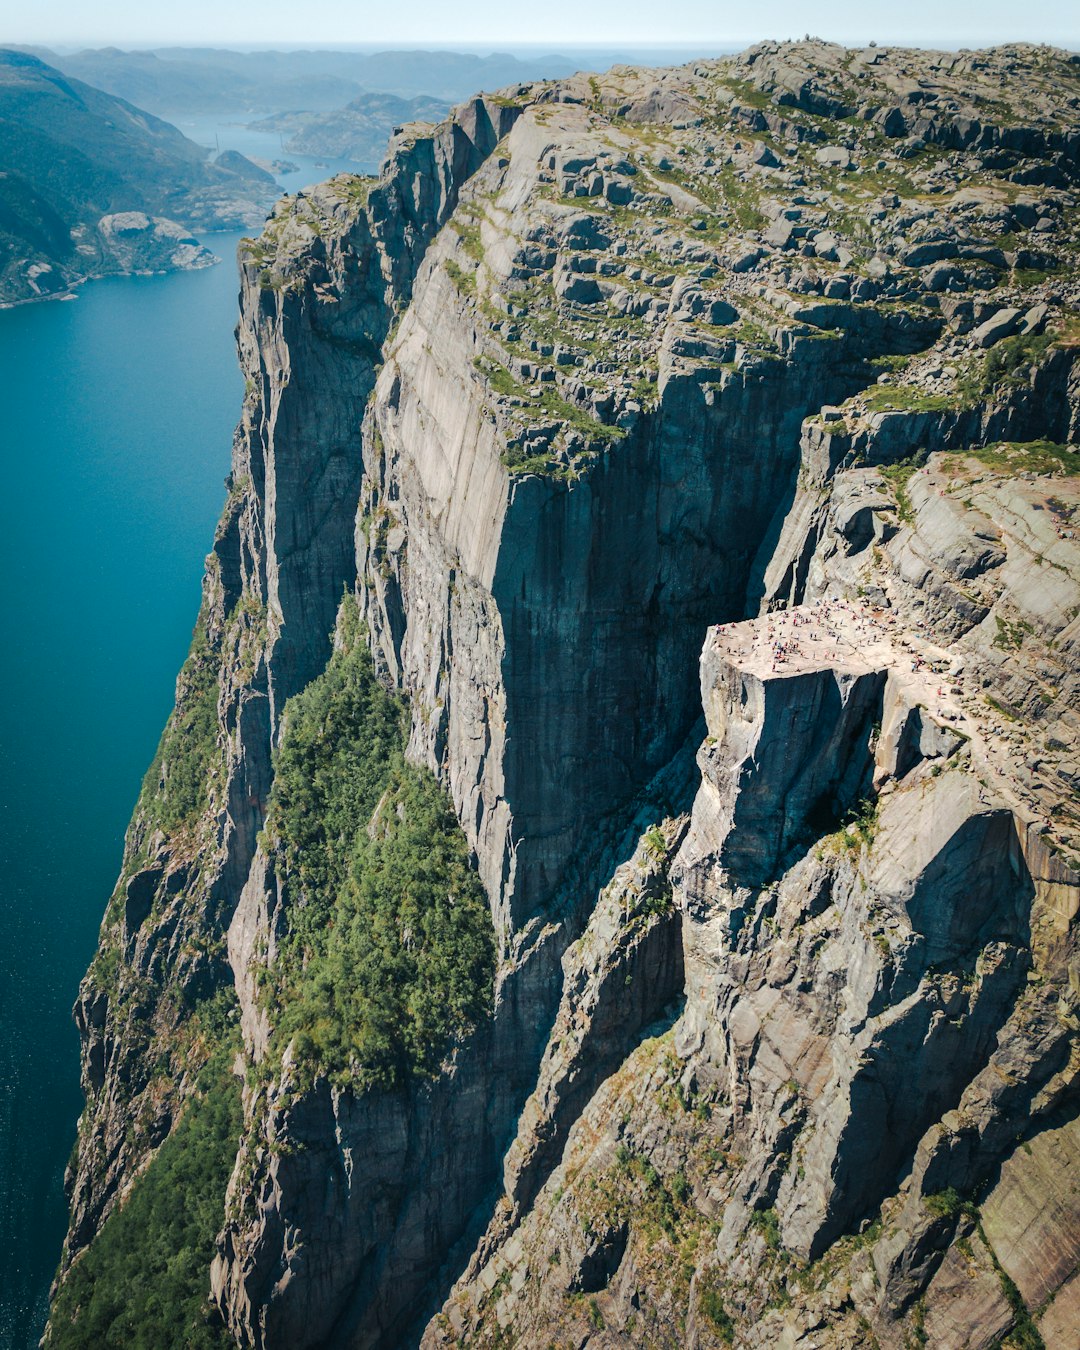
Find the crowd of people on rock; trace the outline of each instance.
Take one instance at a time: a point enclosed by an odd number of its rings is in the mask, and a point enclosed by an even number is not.
[[[932,630],[924,617],[912,618],[897,631],[897,618],[886,610],[873,609],[866,600],[819,599],[797,609],[769,611],[760,620],[716,626],[711,630],[718,638],[727,633],[744,648],[749,637],[750,654],[770,660],[772,673],[782,673],[800,658],[816,657],[830,662],[853,658],[875,641],[897,640],[897,667],[901,659],[900,647],[910,658],[910,671],[926,676],[948,674],[949,661],[919,650],[918,644],[932,639]],[[952,722],[967,723],[969,731],[978,726],[989,739],[982,744],[988,752],[1000,736],[1000,727],[993,724],[986,730],[987,709],[980,703],[959,709],[945,702],[950,694],[962,695],[962,689],[936,685],[938,716]],[[1002,764],[993,764],[994,772],[1020,791],[1029,808],[1038,812],[1045,828],[1051,825],[1036,794],[1017,783]],[[846,646],[845,654],[836,649],[818,652],[808,645],[828,639]],[[963,679],[957,671],[950,678],[955,681]]]
[[[764,632],[759,622],[752,621],[752,650],[756,652],[763,646],[769,648],[773,673],[794,659],[812,654],[803,648],[803,641],[814,642],[829,640],[837,644],[851,641],[852,633],[840,631],[848,624],[853,624],[856,638],[865,638],[873,634],[879,618],[883,618],[887,626],[891,626],[891,617],[869,612],[864,602],[859,604],[841,600],[824,600],[819,598],[807,606],[798,609],[770,611],[765,617]],[[823,659],[833,661],[845,659],[838,647],[821,653]],[[734,625],[716,625],[714,630],[718,635]]]

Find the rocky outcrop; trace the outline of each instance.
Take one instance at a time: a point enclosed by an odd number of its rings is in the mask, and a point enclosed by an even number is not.
[[[879,777],[877,794],[852,827],[833,829],[868,785],[874,765],[870,741],[887,705],[894,721],[907,720],[919,705],[916,691],[889,688],[890,656],[874,647],[830,669],[809,653],[783,656],[779,673],[742,701],[765,657],[739,654],[725,670],[723,637],[705,648],[704,689],[727,688],[724,706],[741,710],[735,724],[709,719],[717,743],[709,750],[689,842],[680,859],[686,903],[698,922],[688,931],[689,1005],[676,1043],[730,1069],[724,1088],[734,1104],[736,1140],[744,1130],[764,1152],[760,1171],[751,1158],[726,1210],[717,1250],[731,1260],[750,1211],[774,1208],[785,1247],[811,1260],[877,1210],[923,1131],[958,1099],[963,1080],[983,1063],[1027,973],[1028,916],[1034,887],[1022,859],[1011,812],[962,771],[959,743],[915,762],[902,777]],[[719,763],[726,787],[747,725],[758,729],[752,762],[772,807],[727,822],[711,765]],[[778,630],[780,647],[827,644],[846,627],[842,613],[802,611],[813,636],[800,644],[796,609]],[[778,817],[803,833],[782,866],[773,842]],[[836,775],[825,783],[815,779],[817,739]],[[814,687],[823,677],[839,689],[833,711]],[[805,782],[789,784],[780,765],[802,768]],[[825,799],[829,808],[814,820],[805,807]],[[774,941],[762,946],[763,924],[770,919]],[[854,636],[867,643],[869,626],[856,622]],[[718,924],[729,930],[716,952]]]
[[[1040,126],[963,131],[983,67],[960,58],[803,44],[761,47],[733,61],[524,87],[399,133],[379,181],[342,178],[278,207],[262,239],[245,246],[241,357],[249,383],[228,501],[208,574],[203,631],[178,691],[177,729],[200,697],[214,702],[206,801],[171,832],[158,823],[176,778],[170,734],[129,837],[128,866],[105,929],[119,968],[99,961],[80,1002],[89,1101],[75,1190],[72,1255],[174,1117],[186,1085],[148,1087],[144,1065],[172,1035],[177,1065],[198,1061],[173,1003],[135,982],[150,975],[197,1006],[203,989],[234,988],[245,1045],[245,1122],[212,1274],[214,1298],[237,1344],[261,1346],[609,1343],[829,1347],[981,1344],[1034,1328],[1058,1346],[1076,1293],[1075,1197],[1057,1182],[1075,1119],[1077,828],[1078,395],[1073,282],[1050,271],[1069,249],[1076,166],[1064,102],[1078,72],[1064,54],[1010,48],[978,59],[1028,83]],[[265,821],[289,700],[324,671],[343,589],[354,594],[378,675],[409,702],[408,755],[446,786],[490,907],[499,958],[491,1016],[449,1045],[431,1075],[386,1086],[304,1059],[279,997],[296,996],[282,970],[309,900]],[[119,1139],[134,1100],[154,1130]]]

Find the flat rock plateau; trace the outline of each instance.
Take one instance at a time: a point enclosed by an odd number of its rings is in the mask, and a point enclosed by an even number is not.
[[[69,1177],[71,1221],[46,1345],[86,1345],[94,1281],[129,1214],[195,1135],[215,1063],[236,1103],[191,1280],[215,1344],[261,1347],[615,1346],[1075,1350],[1080,1343],[1080,956],[1080,57],[1041,46],[941,53],[809,42],[759,45],[732,59],[512,87],[396,132],[379,178],[341,177],[278,204],[260,237],[242,244],[239,349],[247,390],[191,657],[129,831],[123,868],[78,1005],[86,1105]]]

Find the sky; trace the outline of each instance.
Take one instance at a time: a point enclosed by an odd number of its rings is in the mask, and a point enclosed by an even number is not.
[[[389,4],[382,0],[187,0],[181,5],[157,5],[138,0],[37,0],[37,4],[9,5],[0,17],[0,42],[53,45],[120,46],[185,44],[241,47],[339,45],[402,47],[445,46],[482,51],[537,45],[548,51],[594,45],[610,47],[671,45],[729,49],[765,38],[802,37],[804,33],[844,42],[904,42],[912,45],[973,46],[1012,40],[1044,41],[1080,48],[1080,0],[834,0],[595,0],[410,0],[405,4]]]

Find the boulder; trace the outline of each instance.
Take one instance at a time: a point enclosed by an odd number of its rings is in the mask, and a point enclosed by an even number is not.
[[[852,168],[853,162],[851,152],[843,146],[830,145],[819,148],[815,152],[815,161],[824,167],[836,168],[846,170]]]
[[[1049,312],[1048,306],[1044,303],[1040,303],[1033,306],[1023,315],[1018,328],[1019,333],[1023,336],[1039,335],[1045,327]]]
[[[979,325],[972,334],[975,345],[987,350],[1003,339],[1013,335],[1019,327],[1023,311],[1009,307],[997,310],[994,314]]]

